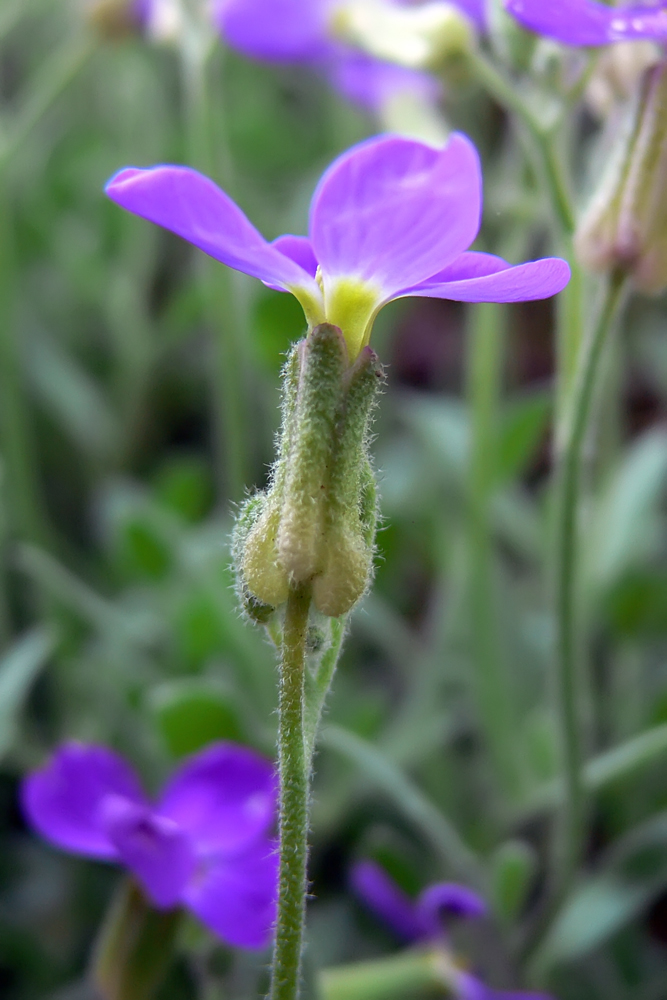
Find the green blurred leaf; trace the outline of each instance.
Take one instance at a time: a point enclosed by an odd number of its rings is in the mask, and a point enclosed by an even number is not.
[[[495,910],[502,920],[510,922],[520,915],[532,886],[538,865],[537,858],[533,849],[525,841],[511,840],[501,845],[491,859],[491,881]]]
[[[628,833],[603,858],[599,873],[585,880],[574,893],[562,911],[540,952],[536,964],[543,968],[574,960],[599,947],[641,913],[667,887],[667,813],[662,813]]]
[[[10,748],[16,735],[17,717],[33,683],[41,671],[46,665],[55,647],[56,639],[55,632],[47,627],[38,627],[29,632],[16,642],[0,661],[0,757],[4,755]]]
[[[659,507],[667,477],[667,432],[657,429],[645,434],[631,446],[600,499],[594,514],[590,520],[589,577],[596,588],[607,588],[614,584],[624,573],[654,554],[660,535]]]
[[[551,394],[544,391],[511,402],[505,407],[499,428],[498,451],[496,472],[497,482],[502,483],[518,478],[525,471],[546,433],[551,412]]]
[[[121,437],[119,424],[104,394],[102,387],[70,356],[65,353],[57,343],[47,336],[35,336],[30,339],[26,353],[26,364],[29,377],[42,403],[81,450],[96,458],[109,459],[118,447]]]
[[[242,743],[247,742],[239,708],[234,697],[207,680],[190,680],[186,679],[166,683],[152,689],[149,695],[148,706],[155,725],[169,750],[176,757],[185,756],[216,740],[228,740]]]
[[[607,596],[605,603],[606,612],[614,629],[623,636],[653,636],[667,633],[667,572],[648,569],[632,571],[622,577]]]

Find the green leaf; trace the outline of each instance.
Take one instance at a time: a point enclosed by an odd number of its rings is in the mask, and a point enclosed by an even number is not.
[[[492,893],[496,911],[502,920],[509,922],[516,918],[524,907],[537,869],[537,860],[534,850],[523,841],[511,840],[501,845],[494,855],[491,862],[491,877]]]
[[[506,407],[503,414],[499,431],[496,477],[499,484],[515,479],[524,473],[546,433],[551,412],[551,398],[548,392],[539,392],[511,402]]]
[[[44,626],[34,629],[18,640],[0,661],[0,758],[10,749],[16,735],[17,717],[33,683],[46,664],[54,649],[56,641],[55,631]]]
[[[565,906],[536,959],[536,963],[541,969],[576,959],[599,947],[639,915],[667,887],[667,813],[662,813],[628,833],[606,854],[599,872],[582,883]]]
[[[667,433],[661,430],[653,430],[644,435],[630,448],[623,463],[612,478],[590,521],[591,531],[589,574],[593,585],[604,590],[612,585],[626,572],[652,556],[658,543],[661,529],[659,507],[667,477]]]
[[[229,740],[235,742],[247,742],[239,710],[234,698],[213,683],[203,680],[180,680],[163,684],[150,691],[148,706],[155,725],[169,750],[176,757],[185,756],[216,740]]]

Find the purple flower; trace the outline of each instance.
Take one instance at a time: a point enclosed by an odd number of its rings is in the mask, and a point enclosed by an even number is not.
[[[368,342],[376,313],[391,300],[412,295],[472,302],[510,302],[546,298],[560,291],[568,283],[570,270],[565,260],[550,258],[514,266],[491,254],[466,251],[479,231],[482,193],[481,169],[475,147],[464,135],[454,133],[443,150],[393,135],[369,139],[340,156],[322,176],[311,203],[308,237],[286,235],[268,244],[231,199],[210,180],[188,167],[160,166],[147,169],[125,168],[107,183],[106,194],[123,207],[178,234],[218,260],[259,279],[271,287],[296,295],[311,326],[327,321],[342,328],[353,360]]]
[[[623,3],[619,6],[609,6],[595,0],[523,0],[505,0],[506,9],[526,28],[571,46],[602,46],[611,43],[638,40],[654,40],[659,42],[667,39],[667,4],[658,0],[647,0],[643,3],[635,4]]]
[[[323,72],[333,85],[350,100],[370,110],[378,110],[395,95],[402,92],[412,92],[433,102],[438,98],[440,88],[436,80],[427,74],[367,56],[336,40],[335,33],[335,17],[345,6],[346,0],[214,0],[213,18],[225,41],[233,48],[253,58],[277,62],[301,62]],[[485,25],[484,0],[458,0],[455,5],[481,30]],[[386,6],[405,6],[400,1]]]
[[[276,819],[276,779],[272,763],[249,749],[229,743],[216,743],[186,760],[171,777],[155,806],[148,801],[133,770],[120,756],[107,748],[70,742],[59,748],[43,767],[26,777],[22,787],[22,805],[28,821],[43,837],[60,848],[83,856],[122,863],[134,876],[156,909],[186,906],[218,936],[233,946],[249,949],[264,948],[271,939],[277,892],[277,849],[271,833]]]
[[[377,863],[366,860],[354,864],[350,877],[351,886],[356,896],[407,944],[430,944],[444,949],[440,972],[447,978],[447,985],[460,1000],[552,1000],[547,995],[534,993],[497,991],[490,988],[464,968],[459,967],[447,948],[448,940],[443,920],[449,917],[480,919],[487,914],[487,904],[475,893],[466,887],[452,883],[437,883],[427,887],[414,902]]]

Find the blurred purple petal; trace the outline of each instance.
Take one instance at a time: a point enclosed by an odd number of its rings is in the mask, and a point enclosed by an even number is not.
[[[449,269],[400,294],[447,299],[466,302],[495,302],[502,303],[528,301],[548,298],[560,292],[567,284],[570,278],[570,270],[567,262],[559,258],[548,258],[513,266],[491,255],[466,254]],[[489,273],[483,274],[483,262],[480,257],[488,258]],[[465,277],[467,266],[471,261],[470,276]]]
[[[71,742],[63,745],[42,767],[25,778],[22,785],[21,794],[23,809],[30,824],[46,839],[57,846],[75,853],[102,859],[115,859],[118,852],[101,824],[101,812],[105,799],[111,795],[119,796],[139,806],[145,806],[146,802],[136,775],[123,759],[112,751],[100,746],[86,746]]]
[[[558,0],[552,3],[541,0],[505,0],[506,9],[526,28],[571,46],[599,46],[615,42],[642,39],[661,40],[667,38],[667,11],[662,4],[608,6],[595,0]]]
[[[122,861],[138,880],[155,906],[162,908],[173,907],[180,902],[186,885],[195,870],[195,857],[189,839],[173,820],[154,813],[148,808],[136,804],[119,796],[108,796],[102,805],[102,822]]]
[[[381,866],[370,860],[356,862],[350,873],[350,885],[356,896],[400,938],[408,943],[424,938],[426,929],[425,923],[414,902],[394,881]]]
[[[440,86],[435,77],[388,62],[373,58],[365,54],[344,46],[337,46],[333,51],[327,71],[328,77],[337,90],[352,102],[373,111],[380,109],[392,98],[402,93],[412,93],[429,102],[436,102],[440,94]]]
[[[464,886],[453,883],[436,883],[426,888],[421,894],[417,902],[417,908],[426,923],[432,927],[434,935],[440,930],[443,918],[450,916],[472,919],[479,919],[484,917],[488,911],[487,905],[478,894]]]
[[[326,43],[328,17],[332,3],[327,0],[216,0],[213,7],[213,18],[227,45],[253,58],[275,61],[289,61],[312,60],[321,56]]]
[[[460,1000],[495,1000],[496,992],[486,986],[483,982],[473,975],[465,971],[461,971],[457,973],[456,980],[454,985],[456,997]]]
[[[291,285],[317,287],[311,277],[300,267],[266,241],[232,200],[208,178],[188,167],[174,166],[158,166],[146,169],[126,168],[117,173],[107,184],[105,190],[109,197],[124,208],[179,235],[210,255],[231,267],[267,282],[286,288]]]
[[[472,143],[463,135],[453,134],[445,148],[439,150],[422,143],[394,136],[379,137],[360,144],[338,158],[322,177],[311,205],[310,235],[316,256],[321,265],[326,289],[328,279],[345,275],[378,284],[385,302],[407,287],[422,282],[459,256],[475,238],[479,227],[481,203],[481,175],[478,155]]]
[[[221,858],[212,860],[204,865],[191,882],[184,895],[184,902],[212,932],[233,946],[251,949],[262,949],[270,943],[276,916],[276,903],[278,891],[278,843],[263,838],[250,852],[228,860]]]
[[[191,837],[200,856],[223,852],[228,854],[245,851],[251,843],[268,831],[275,821],[277,792],[276,776],[273,763],[250,749],[232,744],[218,743],[187,759],[175,773],[165,788],[157,810],[160,814],[173,820]]]
[[[487,22],[487,15],[486,10],[487,4],[487,0],[454,0],[454,5],[471,19],[480,31],[486,30]]]

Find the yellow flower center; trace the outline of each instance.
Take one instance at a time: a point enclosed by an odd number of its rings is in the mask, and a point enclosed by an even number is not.
[[[379,289],[371,284],[354,278],[340,277],[327,284],[325,291],[325,317],[326,321],[340,328],[346,341],[349,353],[350,362],[354,361],[369,341],[373,322],[381,304],[381,295]]]

